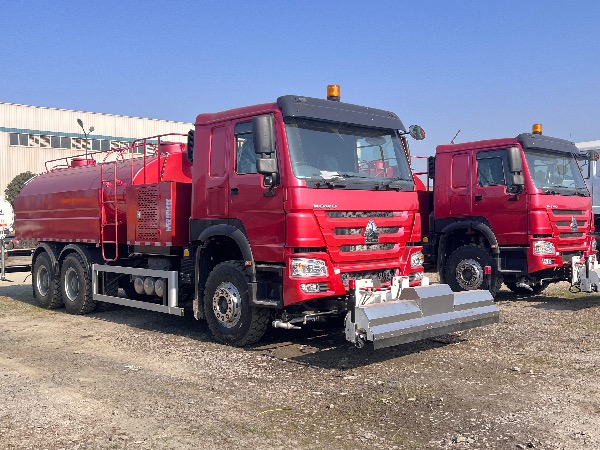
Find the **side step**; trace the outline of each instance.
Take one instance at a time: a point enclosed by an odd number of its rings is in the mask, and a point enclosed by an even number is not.
[[[375,302],[361,306],[359,298],[352,314],[346,316],[346,338],[360,347],[366,341],[372,342],[375,349],[397,345],[499,322],[499,312],[489,291],[480,290],[459,292],[453,292],[447,284],[402,288],[396,300]]]
[[[184,316],[184,309],[178,306],[178,271],[172,271],[135,268],[127,267],[92,264],[92,300],[115,304],[181,316]],[[106,295],[104,291],[105,282],[104,273],[119,274],[124,274],[146,276],[165,279],[167,285],[162,305],[153,303]]]

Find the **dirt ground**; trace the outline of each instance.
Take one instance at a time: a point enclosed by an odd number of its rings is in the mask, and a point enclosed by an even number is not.
[[[30,277],[24,280],[26,274],[7,274],[11,282],[0,282],[0,449],[227,449],[232,448],[291,449],[599,449],[600,441],[600,295],[569,294],[566,283],[534,298],[518,298],[505,290],[498,295],[501,323],[465,332],[445,340],[431,340],[373,352],[355,349],[345,342],[342,331],[334,326],[293,331],[273,330],[261,344],[241,350],[213,343],[204,322],[122,307],[85,316],[70,316],[62,310],[48,311],[34,306]]]

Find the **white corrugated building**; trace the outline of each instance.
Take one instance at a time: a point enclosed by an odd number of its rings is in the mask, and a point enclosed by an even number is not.
[[[170,133],[186,134],[194,125],[190,123],[124,116],[17,104],[0,102],[0,195],[3,195],[7,185],[15,176],[23,172],[40,173],[44,171],[46,161],[69,156],[81,156],[86,154],[86,146],[89,153],[108,150],[124,146],[136,139]],[[82,121],[87,133],[92,126],[94,131],[88,133],[87,140],[77,120]],[[101,154],[94,159],[103,159]]]

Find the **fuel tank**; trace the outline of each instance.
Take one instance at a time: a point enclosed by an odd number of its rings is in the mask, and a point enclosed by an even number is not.
[[[191,184],[191,166],[186,157],[186,144],[160,141],[156,147],[161,150],[150,157],[140,144],[133,148],[91,155],[86,158],[76,157],[54,161],[55,165],[29,181],[15,200],[15,227],[18,237],[49,241],[100,243],[103,224],[105,229],[103,239],[126,243],[127,208],[131,206],[126,194],[128,187],[134,185],[155,185],[159,183],[172,182]],[[142,149],[140,154],[136,149]]]

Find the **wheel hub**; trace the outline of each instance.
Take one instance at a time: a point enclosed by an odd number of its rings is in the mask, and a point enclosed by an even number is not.
[[[220,324],[227,328],[232,328],[237,325],[241,317],[242,307],[242,300],[241,295],[235,285],[229,282],[222,282],[215,291],[212,301],[212,307],[215,317]]]
[[[38,269],[36,280],[37,289],[41,296],[45,297],[49,294],[50,279],[48,271],[46,267],[43,266]]]
[[[79,292],[79,278],[75,269],[70,267],[65,274],[65,292],[68,300],[72,302],[76,300]]]
[[[456,279],[461,287],[466,290],[479,288],[483,285],[484,273],[482,266],[476,261],[472,259],[468,259],[460,262],[456,269]]]

